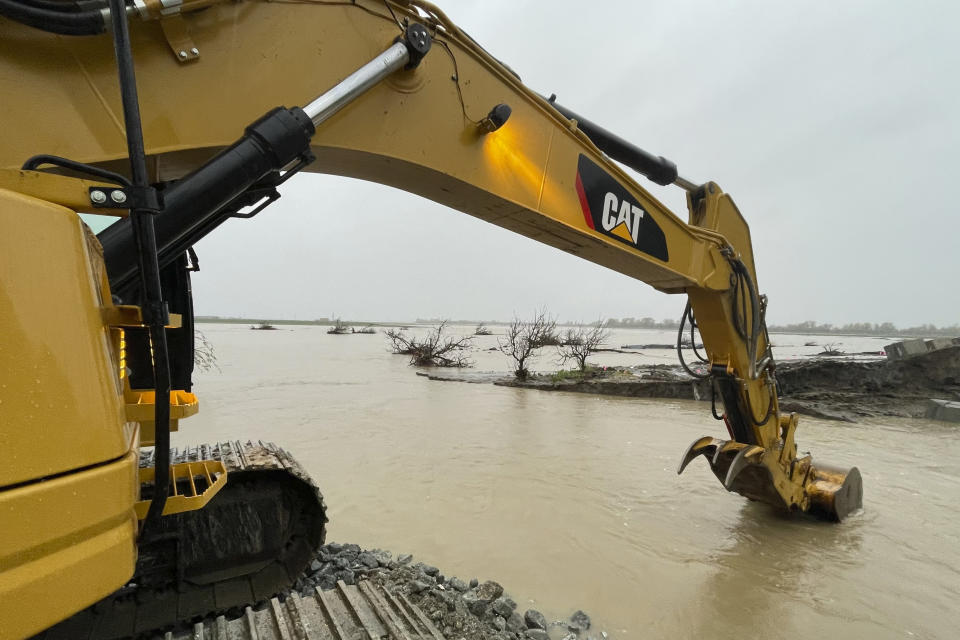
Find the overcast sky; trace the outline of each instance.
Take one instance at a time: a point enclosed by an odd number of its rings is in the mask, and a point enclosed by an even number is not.
[[[957,184],[960,148],[960,2],[707,2],[546,2],[437,0],[450,17],[542,94],[558,93],[558,101],[644,148],[677,162],[682,175],[697,181],[714,180],[733,196],[752,229],[761,291],[770,296],[769,320],[774,323],[814,320],[839,324],[853,321],[952,324],[960,321]],[[232,220],[197,246],[203,270],[194,279],[198,314],[307,319],[336,315],[351,319],[411,319],[419,317],[506,319],[544,305],[565,321],[628,316],[679,317],[685,300],[418,197],[378,185],[328,176],[302,175],[289,182],[282,199],[251,221]],[[638,176],[641,183],[686,220],[683,191],[658,187]]]

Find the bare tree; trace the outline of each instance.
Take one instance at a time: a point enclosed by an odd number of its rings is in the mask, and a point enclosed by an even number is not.
[[[816,355],[829,356],[836,356],[843,355],[844,352],[838,348],[842,345],[839,343],[826,343],[822,351]]]
[[[201,371],[209,371],[213,369],[220,370],[214,350],[212,345],[201,331],[195,329],[194,338],[194,365]]]
[[[564,338],[560,334],[554,324],[554,327],[545,332],[540,338],[538,343],[538,347],[553,346],[562,346]]]
[[[514,360],[514,374],[518,379],[525,380],[529,374],[527,363],[534,356],[536,351],[543,347],[550,337],[556,336],[556,320],[547,314],[546,310],[541,309],[535,312],[533,320],[529,322],[523,321],[516,317],[508,326],[505,335],[499,342],[500,351]]]
[[[392,329],[386,329],[384,333],[391,345],[391,349],[394,354],[413,355],[413,348],[412,343],[416,340],[406,335],[406,328]]]
[[[368,325],[359,329],[351,328],[351,333],[360,334],[375,334],[376,330],[371,326]]]
[[[390,329],[385,332],[394,353],[410,355],[410,364],[417,366],[459,367],[466,367],[472,364],[467,353],[472,341],[472,336],[456,336],[444,335],[448,321],[444,321],[435,327],[423,338],[417,338],[406,334],[403,329],[398,330]]]
[[[596,351],[601,344],[610,337],[604,320],[592,326],[579,325],[567,329],[561,344],[558,348],[563,364],[570,360],[575,361],[581,373],[586,370],[586,361],[590,354]]]

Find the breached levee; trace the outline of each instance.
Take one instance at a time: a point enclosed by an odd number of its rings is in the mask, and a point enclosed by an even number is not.
[[[948,346],[903,359],[864,361],[835,358],[818,358],[777,363],[776,376],[781,394],[780,409],[827,419],[853,421],[859,418],[885,416],[919,418],[925,417],[931,399],[960,400],[960,346]],[[677,365],[640,365],[635,367],[615,367],[589,370],[583,377],[536,374],[523,381],[507,375],[468,372],[421,374],[432,380],[490,383],[501,386],[619,396],[624,397],[711,400],[711,381],[691,378]]]

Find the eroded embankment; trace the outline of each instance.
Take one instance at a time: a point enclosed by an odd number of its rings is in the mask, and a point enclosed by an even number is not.
[[[778,363],[776,373],[781,395],[780,409],[828,419],[853,421],[858,418],[880,416],[923,417],[928,400],[934,398],[960,400],[960,347],[950,347],[902,360],[857,361],[837,358],[824,358]],[[503,376],[452,373],[424,374],[431,379],[482,382],[491,382],[497,385],[552,391],[562,391],[644,398],[669,398],[711,400],[710,381],[693,379],[677,366],[663,365],[640,366],[591,370],[584,376],[536,375],[524,380]]]

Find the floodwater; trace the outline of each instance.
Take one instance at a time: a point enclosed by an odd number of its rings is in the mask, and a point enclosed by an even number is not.
[[[453,576],[497,580],[524,608],[538,608],[550,619],[564,618],[580,607],[615,638],[956,638],[960,632],[960,447],[956,425],[919,420],[886,419],[850,424],[802,418],[797,438],[801,451],[811,450],[815,460],[860,468],[864,484],[864,510],[839,525],[780,515],[724,490],[701,460],[676,476],[680,454],[697,436],[723,434],[705,402],[604,397],[429,380],[416,374],[405,357],[389,354],[383,334],[328,336],[322,326],[287,326],[278,331],[251,331],[244,325],[199,325],[213,345],[221,370],[196,375],[201,414],[181,423],[175,445],[234,438],[274,440],[292,452],[320,484],[329,507],[328,539],[411,554]],[[847,352],[881,349],[883,339],[834,337],[773,336],[780,358],[814,354],[820,347],[802,347],[804,341],[839,342]],[[476,369],[508,371],[506,356],[485,350],[497,343],[495,335],[477,340]],[[669,332],[624,330],[615,332],[610,344],[668,343],[676,338]],[[600,364],[676,362],[672,352],[650,350],[643,355],[599,354]],[[551,358],[540,358],[535,369],[557,369]]]

